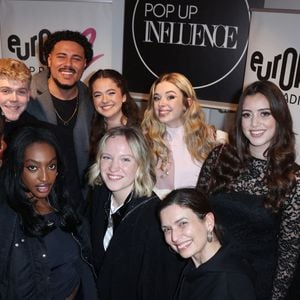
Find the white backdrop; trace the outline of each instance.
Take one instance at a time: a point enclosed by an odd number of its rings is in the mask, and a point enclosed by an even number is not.
[[[66,29],[79,31],[85,34],[93,45],[94,53],[94,60],[83,75],[83,80],[87,78],[93,71],[102,68],[111,68],[113,63],[112,60],[112,45],[113,27],[112,23],[113,19],[112,14],[113,7],[112,0],[76,1],[48,1],[0,0],[0,24],[1,56],[20,59],[26,63],[33,73],[41,71],[38,53],[39,38],[45,38],[47,31],[65,30]]]
[[[294,126],[294,130],[296,134],[297,148],[297,162],[300,162],[300,76],[300,37],[299,33],[300,23],[300,11],[276,10],[258,10],[252,12],[246,68],[244,83],[246,85],[263,77],[277,84],[281,89],[285,95],[287,101],[293,118]]]

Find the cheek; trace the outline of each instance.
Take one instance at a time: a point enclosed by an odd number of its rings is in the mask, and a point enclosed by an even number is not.
[[[246,130],[249,126],[249,120],[242,119],[241,124],[241,128],[243,133],[245,134],[246,132]]]
[[[99,98],[93,98],[93,104],[97,109],[97,106],[99,106],[101,102],[101,99]]]
[[[101,175],[105,172],[103,171],[108,168],[108,163],[106,162],[101,162],[99,170]]]
[[[172,246],[171,235],[169,234],[164,234],[164,236],[165,240],[168,245]]]
[[[56,181],[57,175],[57,171],[54,172],[50,174],[52,175],[49,175],[52,177],[50,177],[53,183]]]
[[[28,187],[34,179],[34,176],[30,176],[29,174],[24,174],[24,172],[21,176],[21,181],[22,181],[24,185]]]
[[[134,181],[136,176],[137,170],[138,169],[137,166],[133,165],[132,166],[128,166],[125,168],[124,166],[124,169],[126,173],[129,176],[127,177],[129,181],[133,182]]]
[[[25,96],[24,95],[21,99],[20,97],[20,102],[25,105],[29,102],[29,95]]]

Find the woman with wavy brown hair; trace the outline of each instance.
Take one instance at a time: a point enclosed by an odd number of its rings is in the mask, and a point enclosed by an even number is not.
[[[300,168],[295,162],[296,156],[292,117],[283,94],[276,85],[268,81],[257,81],[247,86],[241,96],[236,115],[235,125],[229,139],[229,144],[223,147],[216,147],[205,161],[196,187],[211,195],[211,202],[214,208],[220,224],[224,227],[226,234],[225,239],[236,241],[236,250],[242,255],[246,255],[257,274],[256,279],[256,289],[258,299],[285,299],[294,275],[300,251]]]
[[[97,147],[98,143],[108,129],[120,126],[132,126],[139,127],[141,120],[138,106],[134,101],[129,92],[125,78],[117,71],[112,69],[100,69],[92,75],[89,81],[89,87],[95,110],[92,122],[90,141],[90,159],[93,164],[97,151]]]
[[[153,84],[150,90],[149,100],[141,126],[144,134],[150,145],[154,159],[156,163],[156,181],[155,191],[161,197],[171,190],[182,187],[195,187],[202,164],[208,154],[216,144],[217,131],[211,126],[205,122],[205,116],[191,83],[185,76],[179,73],[168,73],[160,76]]]

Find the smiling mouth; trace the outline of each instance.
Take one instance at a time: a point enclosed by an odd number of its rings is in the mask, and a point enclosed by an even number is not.
[[[159,116],[165,116],[170,113],[170,110],[159,110]]]
[[[252,137],[260,137],[264,134],[265,130],[250,130],[250,133]]]
[[[114,181],[116,181],[122,179],[123,177],[119,175],[110,175],[108,174],[107,176],[109,180]]]
[[[110,104],[111,105],[104,105],[99,107],[103,110],[108,110],[112,108],[114,106]]]
[[[16,111],[20,109],[21,106],[17,105],[19,106],[5,106],[6,109],[12,110]]]
[[[177,251],[179,252],[186,249],[187,248],[191,245],[192,241],[190,240],[177,244],[175,244]]]

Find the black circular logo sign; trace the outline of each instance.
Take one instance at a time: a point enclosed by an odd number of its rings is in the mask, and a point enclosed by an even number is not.
[[[162,1],[148,0],[136,0],[132,16],[132,33],[134,45],[139,57],[146,69],[156,77],[165,72],[180,72],[184,74],[188,74],[195,88],[205,88],[221,81],[234,71],[244,56],[247,48],[249,21],[249,8],[247,0],[233,0],[229,1],[219,0],[210,0],[206,1],[192,0],[187,1],[177,0]]]

